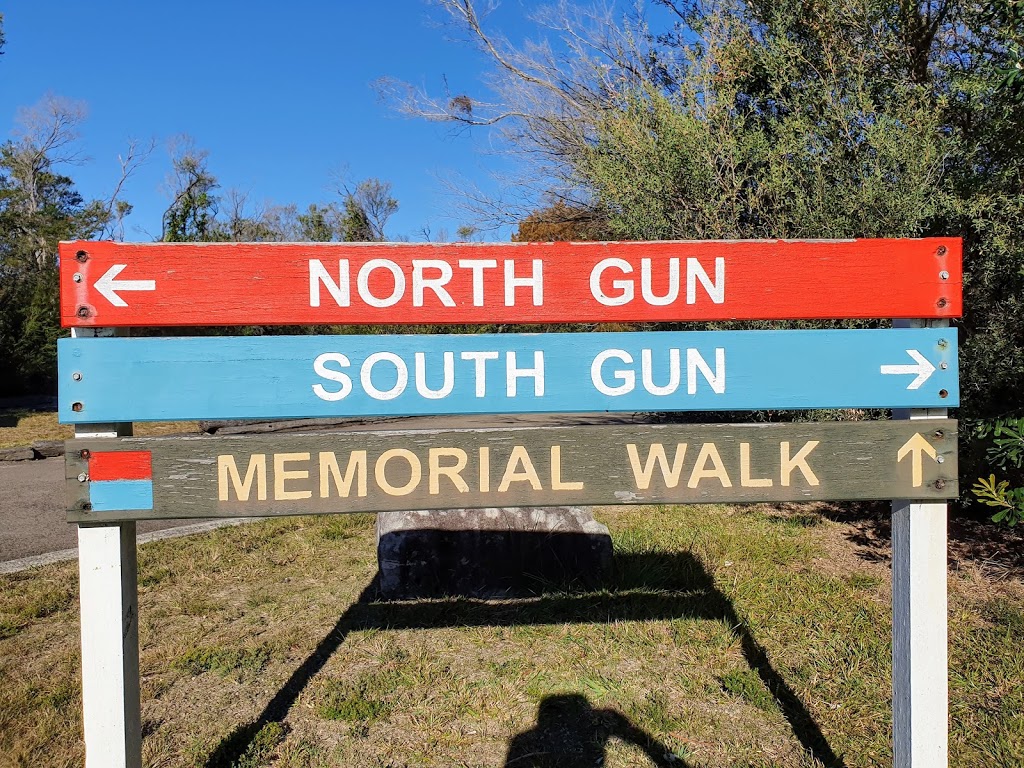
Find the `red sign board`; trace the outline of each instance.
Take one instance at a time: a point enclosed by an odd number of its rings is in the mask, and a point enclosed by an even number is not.
[[[646,242],[435,244],[377,243],[357,244],[279,243],[145,244],[73,242],[60,245],[61,313],[63,326],[128,326],[620,322],[874,318],[948,318],[961,316],[961,242],[953,237],[910,240]]]

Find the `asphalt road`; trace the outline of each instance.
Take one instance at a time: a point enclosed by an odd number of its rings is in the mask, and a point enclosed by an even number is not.
[[[77,547],[77,527],[65,521],[64,476],[64,457],[32,461],[0,462],[0,563],[8,561]],[[137,532],[142,533],[193,524],[193,520],[138,522]]]

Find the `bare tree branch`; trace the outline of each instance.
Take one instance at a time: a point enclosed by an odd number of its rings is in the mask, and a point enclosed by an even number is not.
[[[147,162],[156,146],[156,139],[151,139],[143,145],[137,139],[130,139],[125,154],[117,156],[120,167],[120,173],[117,181],[105,204],[107,220],[101,232],[101,237],[118,240],[124,240],[124,218],[131,212],[132,207],[120,198],[125,183],[139,168]]]
[[[78,127],[85,119],[87,112],[84,103],[49,94],[32,107],[19,109],[16,117],[15,144],[12,161],[16,168],[16,175],[25,186],[27,194],[27,204],[31,210],[38,210],[41,203],[38,194],[38,175],[50,167],[61,164],[78,164],[84,159],[77,147],[79,136]]]

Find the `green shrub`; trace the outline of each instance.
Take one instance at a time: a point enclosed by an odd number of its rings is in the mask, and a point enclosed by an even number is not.
[[[997,509],[992,517],[993,521],[1005,523],[1011,527],[1024,520],[1024,417],[1006,417],[983,422],[976,426],[974,432],[975,439],[984,441],[986,447],[985,460],[988,466],[1000,470],[999,478],[993,471],[988,478],[979,477],[971,491],[980,503]]]

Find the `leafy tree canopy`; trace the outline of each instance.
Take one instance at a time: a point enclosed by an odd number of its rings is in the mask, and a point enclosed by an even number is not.
[[[486,17],[472,0],[441,0],[441,5],[494,63],[491,94],[428,98],[411,89],[388,83],[404,108],[425,117],[465,125],[496,126],[510,150],[532,162],[519,187],[551,192],[605,221],[603,236],[628,239],[810,238],[961,236],[965,245],[965,314],[961,326],[962,417],[972,422],[1024,413],[1024,182],[1024,76],[1021,63],[1024,11],[1017,0],[982,4],[959,0],[924,0],[896,3],[878,0],[656,0],[647,12],[629,12],[565,2],[537,15],[537,41],[514,46],[486,26]],[[982,449],[974,442],[965,446],[964,463],[973,468]]]

